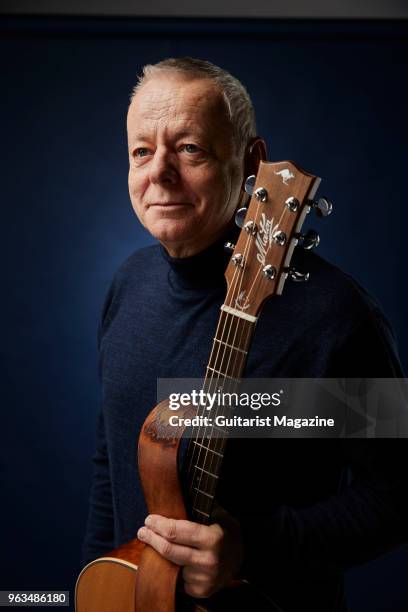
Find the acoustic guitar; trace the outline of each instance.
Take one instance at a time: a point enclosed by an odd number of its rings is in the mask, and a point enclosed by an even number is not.
[[[319,243],[319,236],[311,229],[305,236],[300,231],[307,213],[314,207],[320,216],[327,216],[333,208],[326,198],[314,199],[320,180],[289,161],[274,163],[261,161],[257,176],[247,178],[246,191],[250,197],[248,207],[241,208],[236,214],[236,222],[242,228],[236,244],[226,244],[232,256],[226,271],[227,293],[222,307],[204,380],[204,391],[229,390],[241,380],[257,319],[266,299],[281,294],[287,277],[298,282],[307,280],[308,274],[292,269],[291,262],[294,247],[299,243],[308,250]],[[162,557],[153,549],[136,538],[86,565],[78,577],[75,595],[76,612],[180,612],[185,610],[207,612],[252,609],[258,612],[279,612],[280,607],[266,595],[256,590],[245,580],[236,581],[217,595],[205,600],[194,600],[184,595],[178,586],[180,568]],[[139,472],[149,513],[179,519],[187,519],[203,524],[210,524],[222,462],[228,439],[228,429],[200,426],[193,428],[183,462],[183,478],[178,467],[179,454],[184,428],[171,426],[168,419],[174,414],[166,399],[155,407],[144,422],[139,438],[138,449]],[[205,415],[205,408],[194,409],[190,406],[184,409],[183,416]]]

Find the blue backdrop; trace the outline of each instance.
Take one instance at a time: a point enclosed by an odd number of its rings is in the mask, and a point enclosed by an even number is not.
[[[4,384],[2,395],[2,552],[1,589],[73,589],[85,523],[99,391],[97,379],[96,327],[103,298],[115,270],[131,251],[152,241],[137,222],[128,199],[125,118],[130,91],[143,64],[171,56],[190,55],[208,59],[226,68],[246,84],[257,110],[259,133],[268,140],[270,161],[292,159],[324,179],[319,193],[328,195],[337,207],[331,219],[312,223],[322,233],[321,254],[353,275],[380,300],[397,333],[402,361],[408,367],[408,340],[405,242],[407,214],[404,189],[407,128],[405,117],[408,104],[406,72],[408,51],[406,22],[366,22],[198,20],[10,19],[1,20],[0,60],[2,65],[2,210],[3,283],[1,352]],[[351,611],[406,611],[408,604],[406,581],[407,548],[402,548],[347,575]]]

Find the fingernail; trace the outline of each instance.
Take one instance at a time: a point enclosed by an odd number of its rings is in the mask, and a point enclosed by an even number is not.
[[[138,532],[137,537],[138,535],[138,539],[143,540],[146,534],[146,529],[143,527],[139,529]]]
[[[151,516],[149,516],[151,515],[147,516],[145,520],[145,524],[146,526],[150,526],[151,524]]]

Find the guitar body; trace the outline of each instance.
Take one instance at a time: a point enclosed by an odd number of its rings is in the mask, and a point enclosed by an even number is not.
[[[122,612],[135,612],[135,600],[137,572],[144,546],[142,542],[135,539],[111,552],[106,556],[91,562],[83,569],[77,580],[75,595],[75,611],[80,612],[111,612],[115,610]]]
[[[124,551],[121,547],[111,552],[119,557],[102,557],[88,564],[82,571],[77,581],[75,599],[75,611],[80,612],[140,612],[135,606],[138,565],[126,560],[127,552],[132,559],[141,555],[145,545],[136,540],[131,543],[134,547],[133,551]],[[227,589],[207,600],[199,601],[184,597],[180,594],[175,597],[175,612],[227,612],[234,610],[234,612],[247,612],[252,609],[258,612],[279,612],[280,609],[245,582],[236,582]],[[153,586],[157,584],[156,580],[152,580]]]
[[[154,549],[135,539],[88,564],[78,577],[75,594],[75,612],[224,612],[228,610],[245,611],[250,607],[260,612],[279,612],[279,608],[261,593],[257,593],[246,581],[236,581],[227,589],[211,598],[201,601],[192,599],[176,591],[180,568],[162,557]],[[168,407],[167,399],[153,409],[145,421],[139,438],[138,459],[142,485],[149,513],[159,514],[177,519],[188,519],[184,503],[178,468],[178,452],[184,428],[169,427],[169,415],[174,414]],[[194,411],[187,406],[183,411],[184,417],[194,416]]]

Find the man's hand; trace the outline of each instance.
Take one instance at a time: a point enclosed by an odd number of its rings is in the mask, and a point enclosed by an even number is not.
[[[177,564],[183,566],[182,575],[184,582],[184,590],[188,595],[198,598],[208,597],[226,586],[237,573],[242,565],[243,557],[243,547],[239,524],[236,520],[224,511],[219,510],[216,517],[218,522],[208,526],[185,520],[175,520],[156,515],[150,515],[146,518],[144,527],[140,528],[137,535],[139,539],[153,547],[160,555]]]

